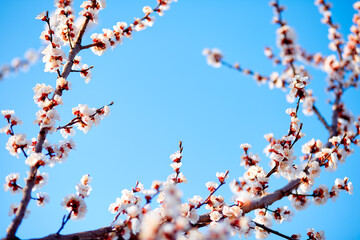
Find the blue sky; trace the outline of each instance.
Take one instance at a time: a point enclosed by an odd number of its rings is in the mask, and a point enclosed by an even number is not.
[[[183,141],[184,150],[182,170],[189,182],[181,186],[184,200],[196,194],[207,197],[205,183],[216,179],[215,172],[230,170],[230,180],[243,175],[244,169],[240,167],[241,143],[250,143],[253,147],[252,151],[260,155],[263,167],[268,170],[268,158],[261,153],[266,145],[263,135],[272,132],[278,138],[287,133],[289,121],[284,109],[295,106],[286,102],[285,93],[279,90],[271,90],[266,86],[259,86],[250,78],[225,68],[215,69],[208,66],[201,52],[204,47],[221,49],[229,62],[238,62],[243,66],[267,75],[276,69],[263,54],[264,46],[271,46],[275,50],[275,26],[270,23],[273,13],[267,1],[211,0],[186,1],[180,0],[162,17],[157,17],[154,27],[135,34],[132,40],[126,39],[123,44],[99,57],[88,51],[79,54],[88,65],[94,65],[92,81],[87,85],[76,73],[69,76],[73,89],[63,95],[64,104],[58,108],[61,118],[60,124],[64,125],[72,118],[71,109],[80,103],[95,107],[100,107],[114,100],[110,116],[85,135],[79,130],[74,138],[78,150],[71,152],[67,162],[44,170],[50,174],[49,184],[41,190],[50,193],[50,203],[43,209],[30,202],[31,215],[29,219],[24,220],[18,232],[20,238],[40,237],[56,232],[66,211],[59,205],[63,197],[70,193],[75,193],[75,186],[83,175],[89,173],[93,178],[93,191],[87,200],[88,212],[84,220],[69,222],[62,233],[90,230],[109,225],[113,218],[108,209],[110,203],[114,202],[124,188],[130,189],[138,179],[148,188],[153,180],[165,180],[172,171],[169,156],[178,149],[178,140]],[[357,217],[352,214],[360,212],[360,178],[358,173],[360,152],[356,147],[355,152],[335,173],[323,172],[316,185],[324,184],[331,187],[335,179],[348,176],[354,185],[354,194],[350,196],[343,192],[335,203],[330,201],[324,206],[311,206],[305,211],[297,212],[292,222],[279,225],[274,223],[273,228],[286,234],[300,233],[304,236],[308,227],[324,231],[328,239],[360,239]],[[34,17],[41,12],[54,9],[53,2],[48,0],[26,1],[15,0],[3,3],[0,25],[2,31],[0,65],[11,61],[13,57],[22,56],[27,49],[41,47],[39,37],[44,25]],[[33,124],[38,107],[33,102],[33,88],[37,82],[55,85],[56,75],[43,72],[44,64],[40,61],[26,73],[21,72],[0,82],[0,109],[14,109],[24,124],[14,130],[26,134],[30,140],[38,134],[38,126]],[[284,17],[297,33],[298,42],[310,52],[332,53],[328,50],[327,27],[320,23],[321,16],[312,1],[296,1],[284,0],[280,3],[287,6]],[[131,22],[133,18],[142,16],[142,7],[146,5],[155,6],[155,0],[132,0],[124,1],[108,0],[106,9],[100,13],[99,25],[89,30],[84,39],[84,43],[90,43],[90,34],[112,26],[118,21]],[[0,158],[2,162],[0,177],[3,181],[10,172],[19,172],[22,180],[27,174],[23,156],[17,159],[9,155],[5,147],[8,137],[0,134]],[[310,86],[319,100],[317,105],[329,122],[330,107],[326,102],[331,96],[325,94],[325,73],[307,66],[313,78]],[[295,146],[300,157],[301,145],[312,138],[326,141],[327,133],[315,116],[307,117],[300,114],[306,137]],[[341,32],[346,36],[351,25],[353,1],[335,0],[333,12],[334,21],[341,24]],[[4,236],[11,218],[7,216],[10,204],[20,200],[20,195],[12,195],[8,192],[0,191],[0,236]],[[356,116],[360,114],[359,92],[353,89],[346,93],[345,98],[348,107]],[[274,178],[270,183],[270,189],[274,190],[286,183],[282,179]],[[229,200],[231,196],[229,188],[226,184],[219,192]],[[272,207],[291,205],[286,198]],[[59,140],[59,134],[52,134],[49,139],[53,144]],[[79,6],[82,1],[75,1],[75,6]],[[275,235],[268,239],[279,239]]]

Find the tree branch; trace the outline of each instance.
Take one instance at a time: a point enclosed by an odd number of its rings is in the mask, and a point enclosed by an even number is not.
[[[259,208],[264,208],[281,199],[286,196],[290,195],[291,191],[292,190],[296,188],[300,185],[301,181],[300,179],[295,179],[288,183],[287,185],[280,189],[274,192],[264,196],[258,199],[251,201],[247,203],[242,207],[243,213],[244,214],[245,214]],[[210,213],[207,213],[200,216],[199,220],[195,225],[195,227],[200,227],[208,225],[211,221],[210,217]]]
[[[42,238],[36,238],[31,240],[55,240],[53,239],[60,240],[75,240],[73,239],[80,240],[100,239],[104,239],[107,234],[113,232],[115,232],[115,229],[111,227],[105,227],[94,230],[88,231],[87,231],[71,234],[66,235],[52,234]]]
[[[23,195],[18,209],[15,217],[11,223],[7,230],[7,234],[6,239],[14,239],[17,230],[21,223],[26,211],[29,202],[31,198],[31,192],[35,184],[36,175],[37,167],[31,167],[29,176],[26,181],[26,185],[23,190]],[[61,77],[66,79],[70,73],[73,64],[73,60],[77,54],[81,49],[81,41],[84,34],[87,26],[90,20],[91,19],[87,18],[86,19],[80,30],[76,40],[74,48],[70,50],[68,60],[64,67]],[[41,153],[43,145],[45,141],[48,132],[48,128],[41,128],[37,138],[37,143],[35,147],[35,153]],[[61,88],[57,88],[54,93],[53,98],[57,95],[61,96],[62,92]]]
[[[320,121],[322,122],[326,129],[330,132],[331,130],[331,128],[326,121],[319,111],[315,105],[313,105],[312,109],[315,113]]]

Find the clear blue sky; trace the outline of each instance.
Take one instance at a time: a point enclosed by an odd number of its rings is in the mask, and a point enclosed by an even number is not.
[[[171,171],[169,155],[178,149],[178,140],[183,141],[184,150],[182,171],[188,179],[188,183],[180,186],[184,193],[184,200],[196,194],[207,197],[205,182],[216,179],[215,172],[230,170],[230,180],[243,175],[244,169],[239,165],[242,152],[238,145],[246,142],[252,144],[254,153],[261,155],[262,167],[269,171],[268,158],[261,153],[266,145],[263,135],[272,132],[278,138],[287,133],[289,121],[284,109],[295,106],[286,102],[285,93],[279,90],[269,90],[267,86],[259,86],[250,78],[225,68],[215,69],[208,66],[201,52],[204,47],[217,47],[223,51],[227,60],[268,75],[275,69],[263,54],[264,45],[275,48],[275,26],[270,23],[273,14],[267,0],[251,1],[228,0],[224,1],[208,0],[189,1],[180,0],[162,17],[157,17],[154,27],[135,34],[133,39],[99,57],[89,51],[80,53],[85,64],[94,65],[92,80],[87,86],[78,74],[71,74],[72,90],[63,94],[64,105],[57,108],[61,115],[61,125],[65,124],[72,118],[71,109],[80,103],[95,107],[100,107],[112,101],[111,115],[86,135],[79,131],[74,138],[77,144],[77,150],[70,153],[68,161],[53,168],[43,169],[50,174],[49,184],[41,190],[50,193],[50,203],[44,208],[37,208],[34,202],[30,203],[31,214],[29,219],[24,220],[18,232],[19,238],[40,237],[56,232],[66,211],[59,205],[63,197],[70,193],[75,193],[75,186],[83,175],[89,173],[93,178],[91,195],[86,201],[89,212],[84,220],[69,222],[62,233],[69,233],[94,229],[109,225],[114,217],[107,211],[110,203],[114,202],[124,188],[130,189],[138,179],[148,188],[153,180],[165,180]],[[343,192],[335,203],[330,201],[324,206],[311,206],[305,211],[297,212],[292,222],[279,225],[274,223],[273,228],[286,234],[300,233],[304,236],[308,227],[324,231],[328,239],[360,239],[357,216],[360,211],[360,178],[358,172],[360,168],[360,150],[356,147],[355,152],[335,173],[323,172],[316,185],[324,184],[331,187],[337,177],[341,178],[348,176],[354,185],[354,193],[351,197]],[[2,4],[0,27],[2,31],[0,65],[11,61],[13,57],[22,56],[27,49],[41,47],[39,37],[44,25],[34,17],[41,12],[53,9],[53,1],[44,0],[30,1],[13,0]],[[14,109],[24,123],[14,131],[25,133],[30,139],[38,134],[38,126],[33,124],[38,107],[33,102],[33,88],[37,82],[55,85],[56,75],[43,72],[44,65],[40,60],[29,72],[13,75],[0,83],[0,109]],[[284,17],[295,30],[300,44],[311,52],[331,53],[327,46],[327,27],[320,23],[321,16],[312,1],[296,1],[284,0],[280,3],[287,5]],[[90,34],[112,26],[118,21],[131,22],[133,18],[142,16],[142,7],[146,5],[155,6],[156,0],[108,0],[106,9],[100,13],[99,25],[89,30],[84,41],[90,43]],[[8,137],[0,134],[1,182],[12,172],[19,172],[22,180],[28,170],[23,157],[17,159],[9,155],[5,147]],[[335,0],[333,12],[334,21],[341,24],[341,33],[348,35],[354,11],[352,7],[353,1]],[[318,107],[329,121],[330,111],[326,101],[330,97],[324,93],[325,74],[308,66],[313,78],[311,87],[318,99]],[[296,148],[300,157],[301,145],[312,138],[326,140],[328,135],[316,117],[306,117],[300,114],[306,138],[298,143]],[[20,195],[12,195],[8,192],[0,191],[0,237],[5,236],[5,230],[12,219],[7,215],[11,203],[20,201]],[[350,90],[345,97],[348,107],[357,116],[360,112],[358,91]],[[270,183],[272,191],[283,185],[285,181],[272,179]],[[231,196],[227,185],[218,192],[229,200]],[[291,205],[286,198],[273,206]],[[48,138],[54,143],[60,138],[57,133]],[[79,6],[82,1],[75,1],[75,6]],[[268,239],[279,239],[275,235]]]

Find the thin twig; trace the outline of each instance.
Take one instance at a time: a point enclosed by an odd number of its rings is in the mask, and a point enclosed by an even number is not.
[[[85,125],[88,125],[84,122],[83,122],[80,116],[76,116],[78,117],[73,118],[70,122],[63,126],[60,126],[56,128],[56,131],[61,129],[65,129],[69,128],[73,125],[77,123],[81,123]],[[100,111],[106,106],[111,106],[115,103],[113,101],[109,104],[104,106],[97,109],[94,114],[90,115],[90,118],[92,118],[96,115],[102,112]]]
[[[95,66],[90,66],[90,67],[86,69],[76,70],[71,70],[71,72],[85,72],[93,68]]]
[[[229,170],[228,170],[225,172],[224,181],[221,181],[217,188],[212,191],[209,195],[202,203],[195,207],[195,209],[198,209],[205,204],[207,204],[211,197],[221,186],[225,184],[225,180],[229,172]]]
[[[276,172],[279,164],[280,163],[276,162],[276,165],[267,173],[266,178],[269,178],[272,174]]]
[[[92,43],[87,45],[81,46],[81,50],[86,49],[97,46],[100,46],[104,44],[101,42],[95,42],[97,43]],[[152,12],[147,14],[139,20],[142,21],[148,18],[151,13],[156,12],[158,11],[160,6],[161,6],[161,2],[160,0],[158,4],[155,8],[154,7]],[[131,24],[130,26],[123,30],[123,33],[129,32],[131,29]]]
[[[270,228],[265,226],[265,225],[257,223],[258,222],[252,221],[256,226],[261,228],[263,229],[269,233],[271,233],[279,236],[286,239],[293,240],[295,239],[293,238],[288,236],[281,233]]]
[[[290,146],[289,149],[291,149],[294,145],[300,138],[300,134],[303,126],[303,123],[301,123],[299,128],[298,132],[294,141]]]
[[[55,234],[60,235],[60,233],[63,229],[66,224],[70,219],[71,215],[73,211],[72,209],[67,216],[65,214],[63,217],[61,226],[57,232],[57,233]]]
[[[311,197],[315,197],[315,195],[313,194],[301,194],[295,193],[296,194],[292,193],[291,193],[291,195],[296,196],[300,196]]]

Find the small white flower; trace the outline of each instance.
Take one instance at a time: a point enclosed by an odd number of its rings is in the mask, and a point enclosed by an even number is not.
[[[211,49],[211,50],[207,48],[203,50],[202,54],[206,56],[207,57],[207,61],[208,65],[213,66],[211,67],[217,68],[221,67],[222,63],[221,61],[222,61],[223,56],[220,50],[215,48]]]
[[[17,183],[18,178],[19,180],[19,173],[12,173],[5,177],[5,179],[6,181],[4,185],[4,190],[6,191],[10,190],[10,192],[14,194],[22,191],[20,186]]]
[[[128,207],[127,206],[126,211],[131,218],[136,218],[139,214],[141,211],[141,210],[137,205],[133,205]]]
[[[83,175],[80,181],[83,185],[89,185],[87,184],[91,183],[92,179],[89,174],[85,174],[87,175]]]
[[[212,192],[219,186],[218,183],[211,181],[210,181],[206,183],[206,186],[209,191]]]
[[[48,159],[47,158],[44,154],[40,153],[32,153],[25,161],[25,163],[32,167],[37,166],[44,166],[48,163]]]
[[[46,17],[46,15],[45,11],[41,13],[35,17],[35,19],[39,19],[40,20],[45,21]]]
[[[182,157],[181,153],[179,152],[181,151],[178,151],[170,155],[170,159],[174,162],[180,162]]]
[[[176,173],[177,172],[178,172],[182,164],[182,162],[174,162],[171,164],[170,165]]]
[[[223,215],[217,211],[214,211],[210,213],[210,217],[211,221],[217,222],[218,221],[223,217]]]
[[[65,208],[70,212],[72,212],[71,217],[71,219],[76,220],[84,218],[87,211],[87,207],[85,201],[80,197],[74,194],[70,194],[64,198],[61,204],[64,208]]]
[[[77,184],[75,188],[76,188],[77,194],[79,196],[84,197],[84,198],[89,196],[91,191],[92,191],[92,187],[89,185],[85,185],[81,183],[80,183],[78,184]]]
[[[36,203],[39,207],[40,206],[44,207],[46,203],[49,203],[50,199],[49,195],[46,193],[39,192],[38,194],[37,192],[37,196]]]

